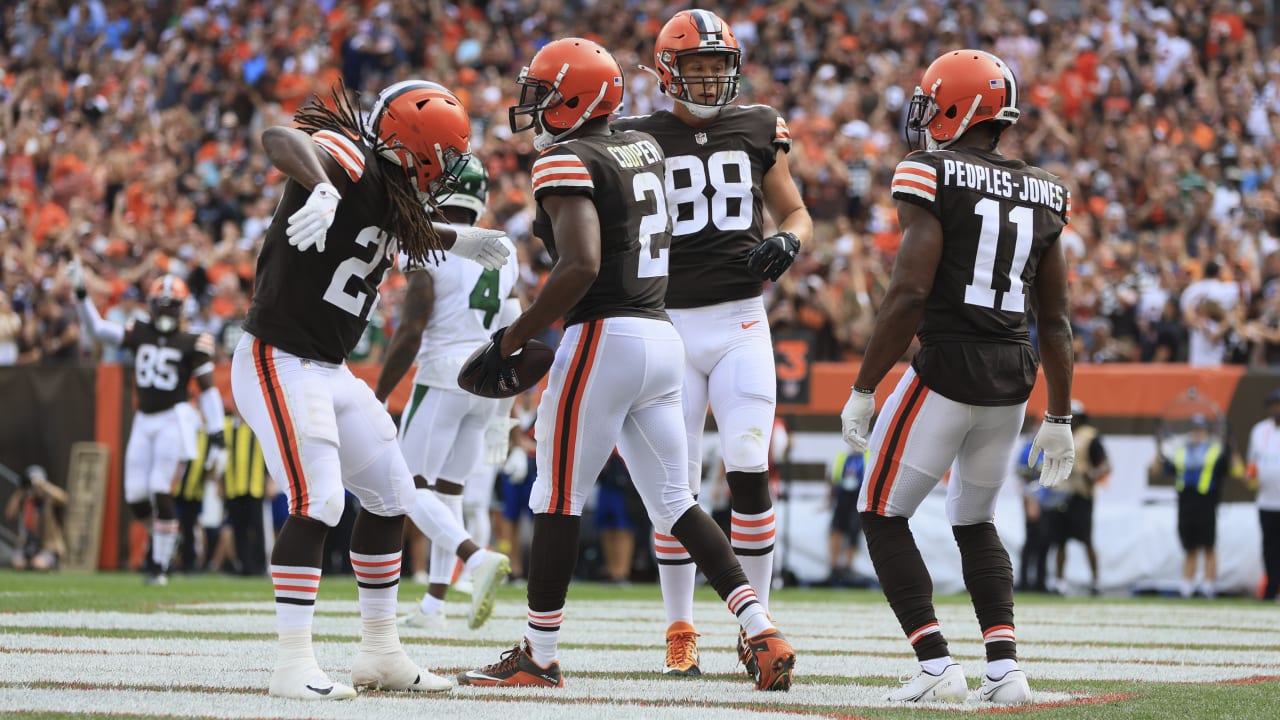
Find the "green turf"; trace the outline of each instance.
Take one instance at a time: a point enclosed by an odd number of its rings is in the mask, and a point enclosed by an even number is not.
[[[1098,704],[1040,708],[1033,711],[997,712],[1001,717],[1046,720],[1160,720],[1207,719],[1272,720],[1280,717],[1280,681],[1189,684],[1158,683],[1159,666],[1152,666],[1151,682],[1086,681],[1058,682],[1032,679],[1035,689],[1088,693],[1104,697]],[[76,573],[38,574],[0,570],[0,612],[161,610],[173,605],[197,603],[266,602],[271,597],[267,578],[237,578],[212,575],[175,577],[167,588],[144,587],[139,576],[131,573]],[[833,617],[838,617],[841,606],[885,603],[878,592],[862,590],[784,589],[773,592],[773,606],[783,613],[787,602],[830,604]],[[892,720],[926,717],[957,717],[953,712],[904,708],[808,708],[789,715]],[[660,598],[656,585],[636,585],[624,588],[580,582],[571,589],[569,602],[606,602],[612,600],[653,601],[657,608]],[[1160,602],[1150,598],[1064,598],[1020,595],[1019,604],[1076,607],[1092,603],[1133,604]],[[331,578],[321,585],[320,600],[355,600],[357,591],[351,578]],[[153,637],[163,633],[108,630],[78,630],[76,634],[91,637]],[[821,678],[825,685],[844,681],[883,687],[885,678]],[[1224,599],[1212,602],[1214,607],[1258,608],[1256,600]],[[508,586],[499,591],[502,600],[519,605],[525,590]],[[940,596],[938,604],[969,604],[965,595]],[[77,716],[55,712],[24,715],[42,720]],[[1280,668],[1258,667],[1259,676],[1280,676]],[[1177,661],[1178,641],[1170,637],[1170,660]],[[699,589],[699,600],[715,600],[709,588]],[[250,637],[241,633],[213,633],[209,637]],[[446,641],[408,639],[412,643],[454,644]],[[0,692],[13,692],[13,684],[0,681]],[[1194,607],[1211,601],[1184,601],[1180,606]],[[24,628],[8,628],[0,632],[23,632]],[[113,716],[139,718],[124,711]],[[707,682],[726,678],[712,677]]]

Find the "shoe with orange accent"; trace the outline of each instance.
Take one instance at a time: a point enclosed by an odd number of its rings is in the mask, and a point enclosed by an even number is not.
[[[664,675],[685,676],[701,676],[699,665],[699,653],[697,647],[698,634],[690,623],[682,621],[678,621],[671,624],[666,633],[666,653],[665,666],[662,672]]]
[[[792,647],[776,628],[747,639],[744,652],[749,656],[748,667],[754,661],[756,670],[753,674],[756,688],[760,690],[777,691],[787,691],[791,687],[796,655]]]
[[[740,627],[736,648],[739,662],[743,664],[746,670],[746,674],[754,679],[758,671],[758,664],[754,656],[747,652],[747,637],[744,629]]]
[[[491,687],[502,686],[565,687],[558,661],[553,661],[549,667],[543,668],[533,660],[526,641],[523,646],[518,644],[511,649],[503,653],[497,663],[475,670],[471,670],[458,674],[457,681],[459,685],[483,686]]]

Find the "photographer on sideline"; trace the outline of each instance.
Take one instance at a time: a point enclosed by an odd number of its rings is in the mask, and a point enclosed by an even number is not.
[[[62,512],[69,500],[66,491],[50,482],[43,467],[34,465],[27,468],[20,482],[19,489],[8,500],[5,510],[5,519],[19,518],[18,531],[18,545],[12,557],[13,569],[51,570],[56,569],[61,555],[65,553],[65,544],[62,526]]]

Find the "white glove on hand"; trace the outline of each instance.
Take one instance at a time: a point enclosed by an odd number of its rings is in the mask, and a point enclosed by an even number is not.
[[[314,245],[319,253],[324,251],[327,232],[334,220],[336,208],[341,198],[335,187],[328,183],[320,183],[315,186],[303,207],[289,217],[289,223],[286,233],[289,243],[300,251],[306,251]]]
[[[1027,462],[1033,468],[1042,451],[1044,456],[1041,474],[1039,482],[1044,488],[1054,488],[1069,477],[1074,463],[1074,442],[1070,425],[1063,423],[1052,423],[1047,421],[1042,423],[1033,440]]]
[[[449,251],[458,256],[476,261],[486,269],[492,270],[500,268],[505,264],[510,253],[503,241],[507,237],[505,231],[487,229],[468,226],[452,225],[457,237]]]
[[[865,452],[868,446],[870,420],[875,410],[875,393],[864,393],[851,389],[851,394],[841,413],[842,434],[845,441],[856,452]]]
[[[484,439],[484,462],[491,465],[503,464],[508,458],[510,447],[510,430],[520,421],[509,417],[495,417],[486,428]]]
[[[73,290],[78,300],[83,300],[87,295],[85,280],[85,274],[79,256],[73,258],[66,264],[65,275]]]
[[[509,479],[512,484],[520,484],[527,478],[528,472],[528,456],[524,449],[518,446],[512,448],[507,458],[502,470],[504,474],[508,475]]]

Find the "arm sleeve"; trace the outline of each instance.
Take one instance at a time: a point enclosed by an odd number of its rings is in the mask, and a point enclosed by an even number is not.
[[[126,333],[125,328],[118,324],[101,318],[92,301],[88,297],[76,303],[77,311],[82,326],[92,334],[97,340],[114,345],[119,345],[123,343]]]
[[[503,327],[509,326],[512,323],[519,317],[522,311],[522,306],[519,297],[509,297],[504,300],[500,310],[498,326]]]
[[[200,409],[204,419],[206,432],[212,433],[224,430],[225,415],[223,402],[216,386],[212,386],[200,393],[198,400]]]

